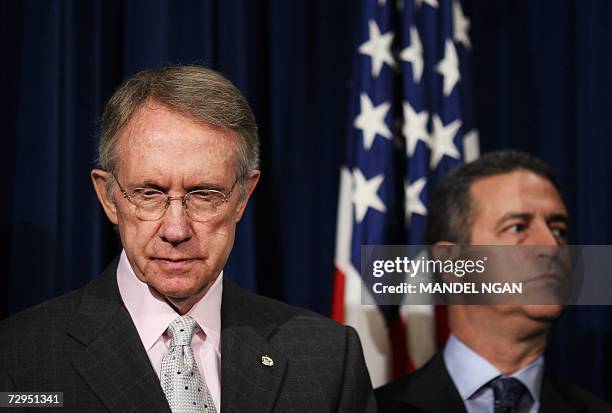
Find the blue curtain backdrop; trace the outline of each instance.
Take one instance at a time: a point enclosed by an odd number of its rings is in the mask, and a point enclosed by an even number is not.
[[[104,103],[121,80],[142,69],[169,63],[198,63],[220,70],[244,92],[257,114],[262,141],[262,179],[239,231],[227,273],[246,288],[327,314],[330,306],[338,178],[346,132],[352,54],[356,46],[356,22],[362,6],[356,1],[286,1],[282,0],[156,1],[30,1],[0,2],[2,75],[1,104],[3,149],[0,153],[3,198],[0,221],[5,246],[1,249],[0,318],[85,284],[102,270],[119,249],[118,238],[99,207],[88,177],[96,157],[97,122]],[[465,0],[463,9],[471,17],[476,105],[483,151],[510,147],[528,151],[549,161],[558,174],[572,216],[572,243],[610,244],[612,239],[612,115],[612,3],[606,0],[570,1]],[[612,313],[610,307],[570,308],[558,324],[548,353],[548,365],[563,378],[575,382],[612,400]]]

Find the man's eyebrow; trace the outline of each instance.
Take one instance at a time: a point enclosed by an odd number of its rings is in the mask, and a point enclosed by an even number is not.
[[[142,181],[134,185],[134,187],[145,188],[149,188],[156,189],[161,191],[165,191],[166,189],[156,181],[150,180],[146,180]]]
[[[530,220],[535,216],[531,213],[530,213],[509,212],[504,215],[498,220],[498,224],[500,224],[506,221],[511,220],[517,219],[522,220]]]
[[[510,212],[501,217],[498,221],[498,225],[500,225],[507,221],[512,220],[519,220],[528,221],[533,219],[534,214],[530,213],[524,213]],[[557,213],[546,217],[546,222],[562,222],[569,226],[569,218],[566,214],[562,213]]]
[[[189,192],[197,190],[213,190],[222,191],[227,190],[224,186],[216,183],[210,183],[203,182],[191,185],[185,188],[185,192]],[[159,190],[165,192],[169,189],[168,188],[154,180],[146,179],[135,184],[131,187],[146,188],[150,188]]]
[[[228,189],[223,186],[218,184],[210,183],[200,183],[192,185],[191,185],[185,188],[186,192],[190,192],[198,190],[214,190],[222,192],[227,190]]]
[[[547,222],[561,222],[569,226],[569,216],[563,213],[556,213],[558,214],[553,214],[548,217],[547,218]]]

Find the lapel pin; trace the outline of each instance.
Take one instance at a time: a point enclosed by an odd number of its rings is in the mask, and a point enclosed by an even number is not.
[[[261,358],[261,363],[266,366],[270,367],[274,365],[274,361],[267,355],[263,355]]]

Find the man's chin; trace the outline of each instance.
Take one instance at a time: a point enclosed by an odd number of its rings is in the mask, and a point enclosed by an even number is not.
[[[160,297],[173,303],[196,301],[203,297],[211,284],[213,283],[207,283],[204,285],[197,285],[193,283],[189,277],[163,277],[164,282],[160,284],[151,286]]]
[[[177,301],[184,301],[198,294],[201,290],[191,286],[187,287],[172,287],[164,286],[159,288],[155,288],[156,292],[163,297],[170,300]]]
[[[559,318],[563,311],[563,306],[555,304],[543,304],[539,305],[524,305],[524,312],[532,319],[536,321],[552,323]]]
[[[198,292],[202,290],[192,282],[192,278],[187,274],[172,274],[160,273],[158,272],[154,278],[149,278],[147,281],[150,291],[156,296],[161,299],[184,300],[188,299],[193,296],[198,294]]]

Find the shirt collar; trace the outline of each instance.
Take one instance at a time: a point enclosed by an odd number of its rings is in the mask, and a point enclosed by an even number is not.
[[[526,386],[535,402],[540,403],[540,399],[544,369],[544,357],[541,355],[534,361],[518,371],[509,376],[511,377],[515,377]]]
[[[146,284],[137,278],[127,258],[126,251],[122,251],[117,269],[117,279],[120,295],[135,325],[146,351],[150,350],[155,343],[166,330],[171,322],[180,315],[161,297]],[[222,284],[223,272],[221,272],[205,295],[192,307],[188,313],[197,323],[216,350],[219,355],[220,352],[221,308],[223,283]]]
[[[469,399],[482,387],[495,378],[503,374],[485,359],[468,347],[455,336],[451,335],[446,344],[443,354],[446,367],[462,399],[465,401]],[[529,391],[535,402],[539,403],[540,399],[542,380],[544,368],[544,358],[541,356],[523,368],[512,374],[508,377],[515,377],[525,385]]]

